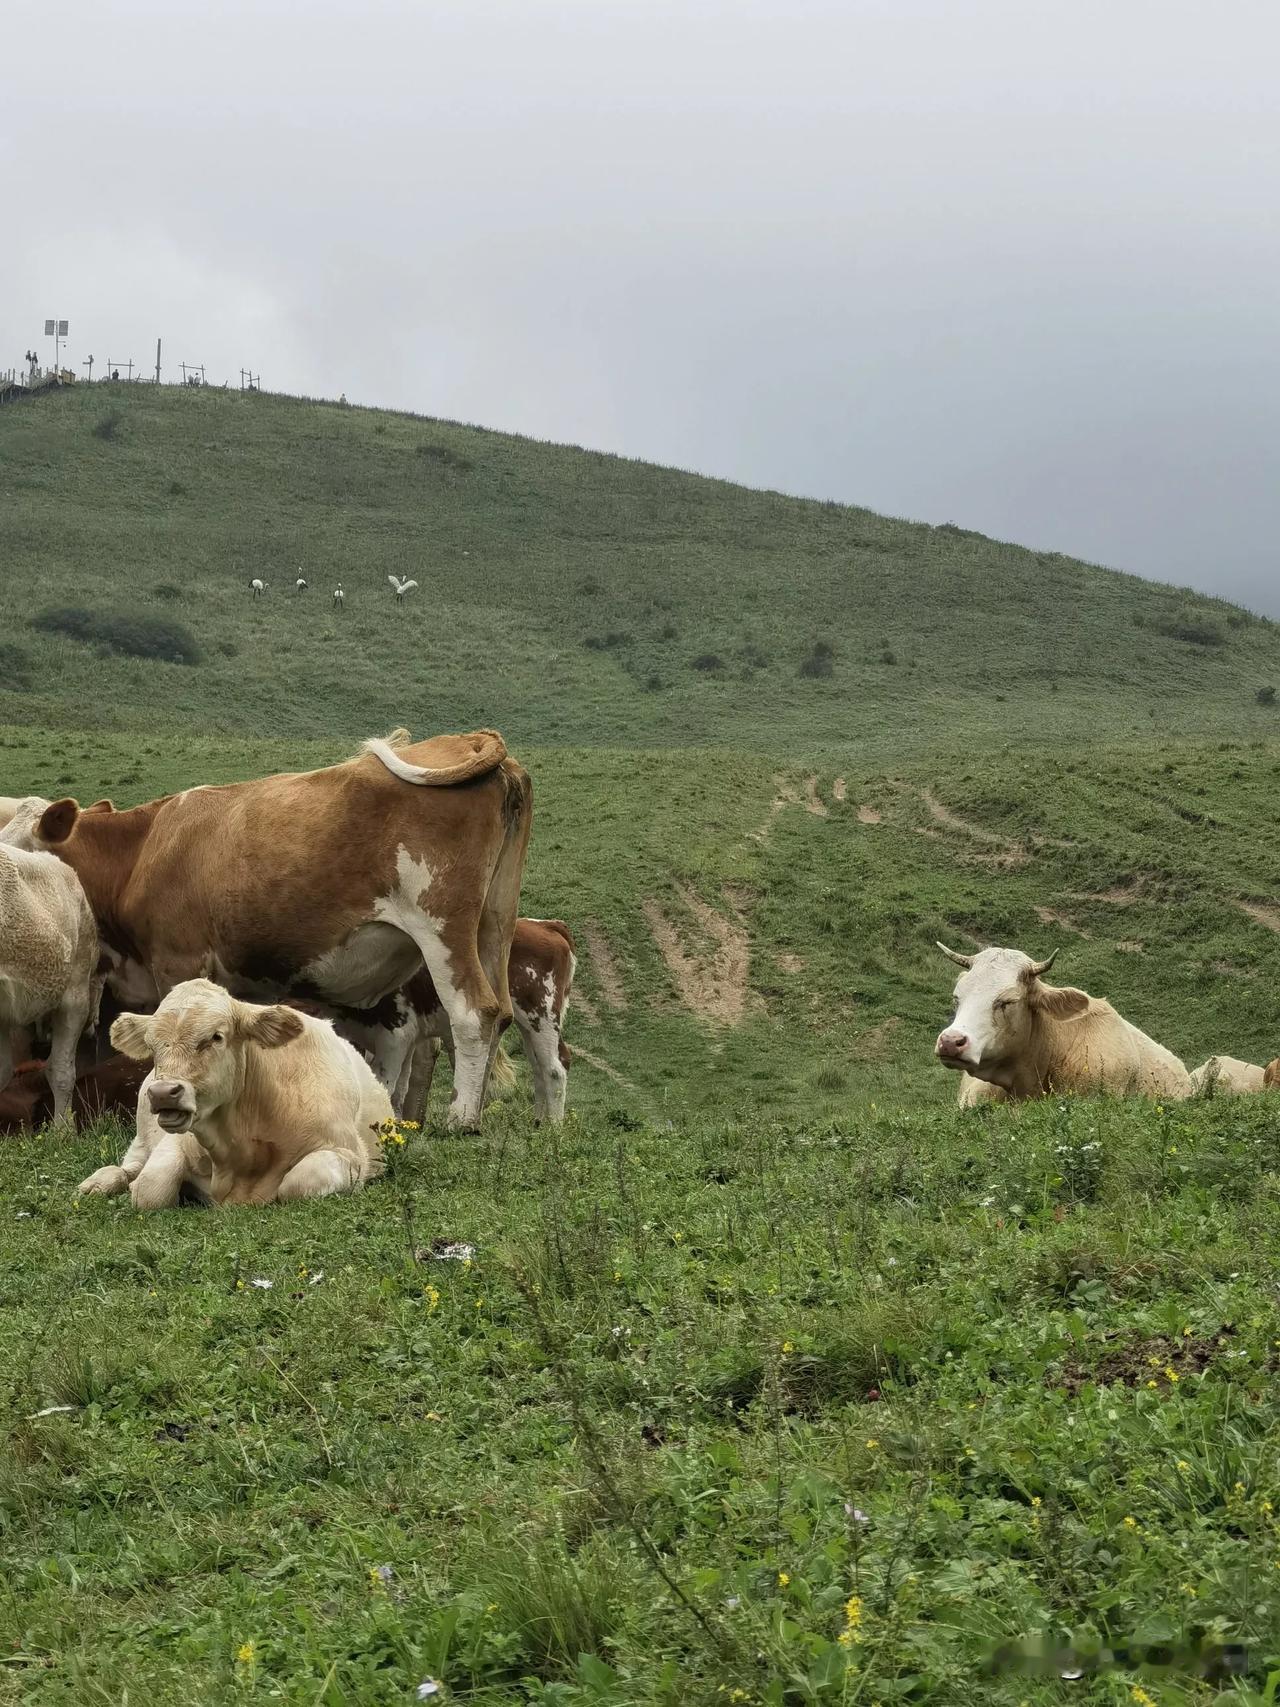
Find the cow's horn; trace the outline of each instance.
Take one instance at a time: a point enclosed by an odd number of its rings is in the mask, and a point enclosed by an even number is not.
[[[1030,975],[1034,977],[1040,977],[1052,967],[1059,951],[1055,949],[1046,959],[1040,962],[1033,962],[1030,968]]]
[[[954,951],[938,940],[935,945],[948,958],[957,964],[967,969],[973,966],[973,957]]]

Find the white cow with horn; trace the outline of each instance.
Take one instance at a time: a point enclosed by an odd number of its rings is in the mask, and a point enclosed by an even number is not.
[[[966,1074],[959,1099],[962,1106],[990,1100],[1016,1100],[1065,1092],[1184,1099],[1192,1093],[1191,1079],[1182,1061],[1123,1018],[1108,1002],[1071,987],[1054,987],[1041,982],[1057,955],[1036,962],[1016,949],[991,947],[969,956],[937,943],[938,948],[963,971],[955,986],[955,1018],[938,1036],[934,1054],[943,1065]]]

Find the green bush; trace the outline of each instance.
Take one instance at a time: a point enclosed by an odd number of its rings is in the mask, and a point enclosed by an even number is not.
[[[814,642],[809,652],[799,664],[799,675],[811,678],[824,678],[833,675],[835,650],[830,642],[819,640]]]
[[[1187,643],[1204,647],[1219,647],[1225,645],[1227,637],[1217,622],[1209,618],[1191,613],[1182,613],[1158,623],[1159,631],[1167,636]]]
[[[1277,691],[1275,687],[1269,685],[1258,688],[1255,696],[1256,702],[1261,706],[1275,706],[1277,699]]]
[[[17,643],[5,641],[0,643],[0,689],[19,690],[25,689],[30,686],[29,667],[29,659],[24,649]]]
[[[201,653],[195,638],[185,626],[172,620],[131,613],[92,612],[79,607],[60,607],[39,612],[30,625],[41,632],[62,634],[99,650],[143,658],[191,665],[200,662]]]
[[[113,440],[123,419],[122,413],[114,409],[99,417],[91,429],[94,436],[105,441]]]

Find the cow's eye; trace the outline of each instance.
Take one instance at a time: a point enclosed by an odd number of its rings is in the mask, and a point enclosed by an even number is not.
[[[224,1035],[220,1032],[216,1032],[210,1036],[209,1042],[212,1044],[218,1044],[224,1042]]]

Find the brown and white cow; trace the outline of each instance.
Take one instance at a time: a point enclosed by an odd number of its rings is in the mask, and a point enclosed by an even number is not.
[[[1214,1055],[1189,1074],[1195,1094],[1206,1096],[1231,1096],[1256,1094],[1265,1088],[1265,1068],[1232,1057]]]
[[[219,984],[196,978],[168,992],[153,1015],[122,1014],[110,1028],[113,1045],[133,1060],[154,1063],[137,1096],[137,1136],[118,1167],[100,1169],[81,1184],[81,1192],[112,1195],[129,1188],[139,1208],[168,1207],[189,1191],[219,1204],[258,1204],[353,1191],[383,1170],[378,1128],[393,1117],[389,1095],[358,1051],[337,1035],[331,1024],[283,1005],[262,1006],[239,1001]]]
[[[1280,1090],[1280,1056],[1268,1063],[1264,1071],[1264,1088],[1268,1090]]]
[[[535,1121],[563,1121],[570,1054],[563,1040],[563,1020],[577,966],[573,937],[564,921],[521,918],[516,921],[508,970],[514,1018],[531,1071]],[[428,973],[423,970],[377,1011],[338,1013],[337,1028],[360,1048],[372,1051],[379,1028],[391,1031],[402,1065],[392,1098],[404,1119],[422,1121],[441,1044],[455,1060],[449,1017]],[[515,1081],[501,1052],[495,1060],[495,1090]]]
[[[512,1016],[507,968],[531,820],[530,782],[495,731],[409,743],[404,731],[366,743],[359,756],[329,768],[228,785],[198,787],[129,810],[85,809],[69,798],[43,807],[29,826],[30,845],[57,853],[80,877],[107,947],[116,958],[113,978],[159,997],[189,978],[210,975],[240,997],[310,996],[333,1008],[374,1008],[426,965],[448,1019],[459,1055],[450,1123],[467,1128],[478,1122],[500,1033]],[[386,1084],[395,1086],[403,1068],[391,1033],[383,1030],[374,1064]]]
[[[962,1106],[989,1100],[1015,1100],[1058,1093],[1134,1095],[1181,1099],[1191,1095],[1191,1080],[1182,1061],[1121,1017],[1109,1003],[1076,988],[1048,986],[1041,981],[1057,953],[1038,963],[1014,948],[987,948],[968,956],[937,943],[944,954],[964,969],[955,986],[955,1018],[938,1036],[934,1052],[943,1065],[968,1075],[959,1095]]]

